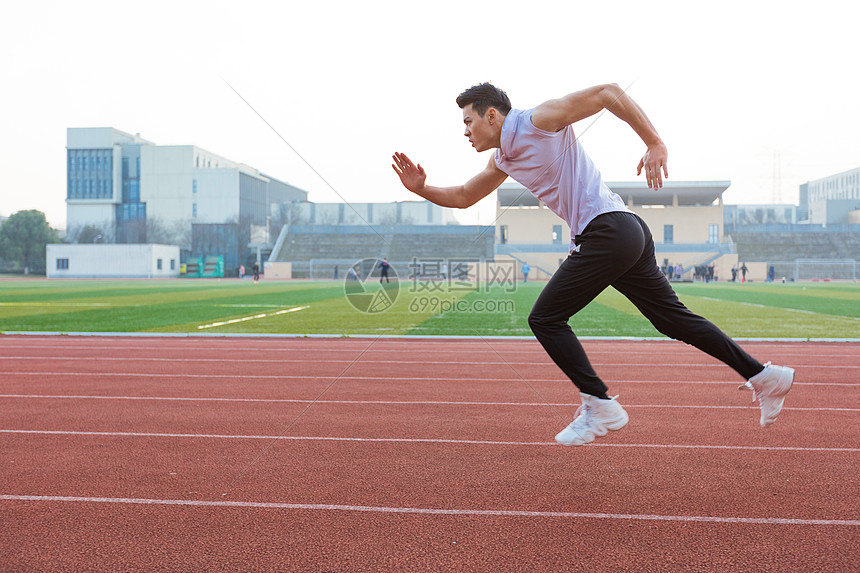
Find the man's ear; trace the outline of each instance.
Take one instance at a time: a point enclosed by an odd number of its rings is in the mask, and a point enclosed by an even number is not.
[[[489,108],[487,112],[487,119],[489,124],[492,126],[497,118],[497,110],[494,108]]]

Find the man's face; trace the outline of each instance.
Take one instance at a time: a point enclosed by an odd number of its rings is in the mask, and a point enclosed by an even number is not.
[[[494,123],[497,118],[497,111],[492,108],[488,109],[482,118],[472,107],[472,104],[469,104],[462,109],[465,128],[464,134],[469,140],[475,149],[479,152],[492,148],[497,135],[493,125],[491,125],[491,118]]]

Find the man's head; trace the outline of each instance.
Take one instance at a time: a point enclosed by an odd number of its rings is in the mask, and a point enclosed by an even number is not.
[[[458,105],[463,111],[463,120],[466,126],[465,135],[478,152],[500,146],[500,140],[501,128],[505,118],[511,109],[511,103],[506,93],[489,83],[483,83],[471,87],[459,95],[456,100]]]
[[[456,100],[458,106],[462,109],[471,104],[472,108],[480,117],[484,117],[486,111],[490,108],[496,108],[504,117],[508,114],[512,108],[511,103],[506,93],[489,83],[485,82],[471,87],[466,90],[459,95]]]

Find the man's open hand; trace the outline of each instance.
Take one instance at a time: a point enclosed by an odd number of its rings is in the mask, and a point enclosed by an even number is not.
[[[646,153],[640,161],[637,168],[637,175],[641,174],[644,168],[647,183],[649,188],[656,190],[660,189],[663,183],[662,179],[662,175],[668,178],[668,171],[667,164],[668,154],[666,146],[662,143],[657,143],[648,146]]]
[[[393,156],[394,163],[392,167],[399,177],[404,187],[413,192],[416,192],[424,187],[426,179],[426,174],[423,168],[419,164],[415,164],[403,153],[396,152]]]

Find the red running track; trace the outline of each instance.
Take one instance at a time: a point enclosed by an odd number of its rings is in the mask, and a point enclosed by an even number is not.
[[[534,341],[343,339],[57,337],[1,336],[0,341],[0,561],[3,571],[381,571],[715,571],[850,571],[860,560],[860,439],[860,346],[852,343],[744,343],[756,358],[796,367],[797,378],[779,422],[767,429],[758,427],[758,410],[732,370],[694,349],[676,342],[585,342],[591,361],[632,416],[629,426],[588,446],[564,449],[551,439],[572,417],[580,399]]]

